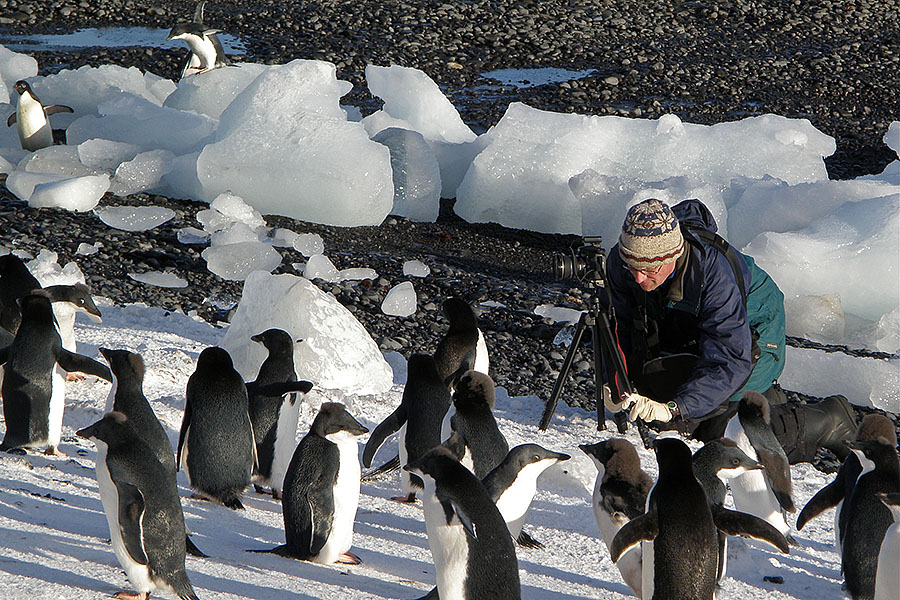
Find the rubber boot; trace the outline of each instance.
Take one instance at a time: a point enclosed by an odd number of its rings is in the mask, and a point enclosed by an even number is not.
[[[832,451],[842,462],[850,450],[845,443],[855,439],[857,429],[856,416],[846,397],[836,394],[816,403],[805,404],[789,403],[771,407],[772,429],[784,449],[791,464],[802,462],[812,462],[820,446]]]

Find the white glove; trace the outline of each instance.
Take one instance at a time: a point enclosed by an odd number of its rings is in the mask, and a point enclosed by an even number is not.
[[[640,419],[646,422],[655,421],[668,422],[673,418],[673,414],[666,404],[655,401],[649,398],[636,393],[632,393],[626,397],[626,402],[630,403],[629,414],[629,419],[633,421]]]

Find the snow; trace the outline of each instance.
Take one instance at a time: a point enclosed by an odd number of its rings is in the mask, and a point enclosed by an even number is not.
[[[270,497],[246,492],[244,513],[192,499],[185,475],[179,472],[178,483],[186,520],[194,542],[211,557],[186,559],[187,572],[200,598],[274,599],[288,597],[357,600],[373,598],[411,598],[421,596],[434,585],[435,577],[420,505],[399,504],[388,499],[399,489],[396,472],[362,485],[352,550],[364,561],[358,566],[318,565],[245,550],[270,547],[284,542],[281,509]],[[96,448],[73,434],[101,417],[110,385],[89,377],[86,381],[68,383],[62,445],[66,458],[4,456],[0,461],[0,526],[5,532],[0,548],[0,583],[7,598],[87,600],[131,588],[112,553],[94,472]],[[632,598],[611,561],[593,518],[590,495],[596,470],[576,445],[610,438],[615,430],[597,431],[594,415],[561,404],[547,432],[536,429],[544,403],[535,396],[509,397],[503,387],[497,389],[496,417],[511,446],[530,441],[574,457],[545,472],[524,528],[547,546],[542,550],[517,549],[524,598],[536,600]],[[97,347],[126,348],[141,354],[148,368],[143,389],[174,445],[180,426],[185,387],[200,352],[209,345],[223,345],[233,329],[223,331],[187,316],[141,305],[119,307],[101,298],[104,321],[99,326],[79,317],[75,327],[81,351],[102,361]],[[733,537],[729,544],[729,574],[718,596],[737,600],[840,597],[840,559],[832,545],[833,512],[828,511],[794,534],[799,543],[786,556]],[[302,405],[297,441],[306,433],[321,401],[341,401],[370,430],[398,405],[406,378],[406,361],[393,352],[383,358],[389,364],[387,386],[379,393],[351,393],[337,381],[324,382],[317,369],[301,369],[300,375],[317,383]],[[795,501],[801,506],[831,478],[805,464],[792,467]],[[638,447],[644,470],[655,476],[656,464],[632,427],[624,436]],[[396,450],[396,441],[388,440],[375,460],[387,459]],[[784,577],[781,586],[763,581],[767,575]],[[250,379],[259,363],[241,372]],[[833,387],[839,375],[833,371],[827,377]]]

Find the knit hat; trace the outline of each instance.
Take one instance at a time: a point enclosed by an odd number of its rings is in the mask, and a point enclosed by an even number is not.
[[[656,199],[648,199],[631,207],[627,212],[619,239],[619,253],[624,263],[629,267],[639,270],[652,270],[675,261],[683,253],[684,241],[676,217],[668,206]]]

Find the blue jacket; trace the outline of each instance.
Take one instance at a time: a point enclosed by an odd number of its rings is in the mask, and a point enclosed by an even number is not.
[[[783,370],[785,345],[783,295],[769,276],[749,257],[742,255],[741,270],[749,292],[745,306],[731,265],[723,253],[698,239],[687,227],[681,226],[686,243],[685,254],[678,260],[674,274],[658,290],[643,292],[625,268],[616,245],[610,251],[607,261],[607,277],[614,309],[617,338],[626,359],[629,373],[640,374],[643,360],[659,355],[689,353],[698,357],[697,364],[673,397],[684,419],[702,417],[727,400],[738,400],[745,389],[765,392]],[[715,232],[717,228],[710,211],[697,199],[682,201],[672,209],[679,222]],[[640,305],[645,307],[648,320],[656,325],[658,340],[657,353],[650,356],[638,356],[640,343],[635,336],[647,337],[637,325]],[[759,356],[752,356],[753,340],[751,325],[758,336]]]

